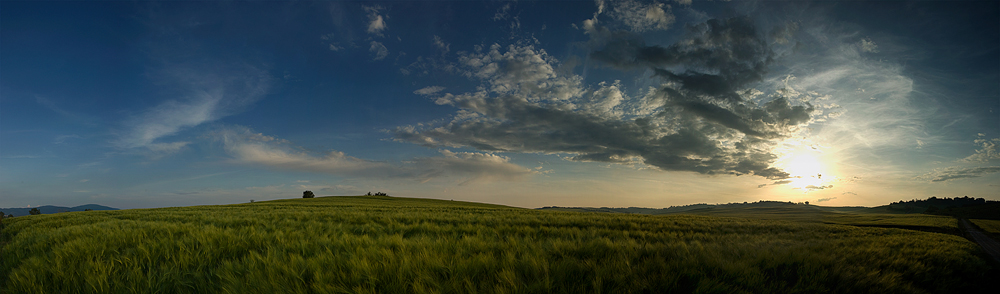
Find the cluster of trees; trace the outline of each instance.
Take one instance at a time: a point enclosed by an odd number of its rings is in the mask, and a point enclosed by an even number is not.
[[[890,204],[891,207],[904,206],[912,206],[925,207],[934,206],[943,208],[944,207],[958,207],[980,205],[999,202],[999,201],[993,201],[982,198],[974,198],[967,196],[951,198],[946,197],[944,198],[930,197],[925,200],[918,200],[914,199],[909,201],[900,200],[899,202],[894,202]]]
[[[372,192],[369,192],[365,195],[368,196],[388,196],[387,193],[379,192],[377,192],[373,194]]]

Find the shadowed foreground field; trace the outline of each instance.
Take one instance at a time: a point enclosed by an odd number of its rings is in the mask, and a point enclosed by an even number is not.
[[[324,197],[233,205],[110,211],[76,212],[22,217],[6,220],[1,235],[0,293],[519,293],[633,293],[640,292],[773,293],[816,292],[862,293],[984,292],[995,284],[996,269],[982,257],[977,245],[955,235],[894,228],[860,226],[806,221],[687,215],[662,216],[544,211],[463,202],[387,197]],[[837,223],[848,222],[849,215],[837,216]],[[935,219],[920,225],[940,223]]]

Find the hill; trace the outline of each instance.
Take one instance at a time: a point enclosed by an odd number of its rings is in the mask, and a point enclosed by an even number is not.
[[[972,293],[997,286],[997,269],[980,256],[977,245],[957,236],[891,228],[852,226],[814,221],[770,220],[700,215],[647,215],[612,213],[584,213],[525,209],[479,203],[395,197],[322,197],[225,205],[103,211],[26,216],[7,220],[0,234],[0,293],[154,293],[503,293],[666,293],[670,292],[813,293]],[[778,206],[765,209],[800,209]],[[842,215],[837,213],[814,211],[819,214]],[[801,205],[804,211],[818,210]]]
[[[810,205],[798,203],[774,201],[759,201],[757,202],[731,203],[725,204],[707,204],[703,203],[679,206],[673,206],[665,208],[654,208],[632,207],[623,208],[603,207],[599,208],[583,207],[563,207],[553,206],[538,208],[540,210],[583,212],[603,212],[656,215],[693,213],[698,214],[711,213],[712,211],[729,212],[733,212],[737,210],[746,209],[779,208],[803,208],[809,210],[816,210],[828,212],[859,212],[869,208],[865,207],[829,207]]]
[[[67,207],[47,205],[37,207],[42,214],[50,214],[64,212],[85,211],[86,209],[97,210],[117,210],[117,208],[110,207],[94,204],[88,204],[72,207]],[[2,212],[6,215],[21,216],[25,216],[30,215],[29,211],[33,208],[0,208],[0,212]]]

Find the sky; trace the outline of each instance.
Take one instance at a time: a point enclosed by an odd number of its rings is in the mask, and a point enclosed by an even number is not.
[[[601,0],[597,1],[275,1],[253,2],[173,1],[0,1],[0,207],[71,206],[94,203],[123,209],[222,204],[300,197],[306,189],[320,196],[384,192],[394,196],[463,200],[532,208],[545,206],[648,207],[768,200],[802,202],[828,206],[876,206],[899,200],[967,196],[1000,201],[1000,1],[679,1]]]

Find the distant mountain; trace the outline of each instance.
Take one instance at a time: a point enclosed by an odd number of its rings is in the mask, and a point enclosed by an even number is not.
[[[84,211],[87,209],[96,210],[117,210],[119,209],[110,207],[94,204],[88,204],[72,207],[67,207],[47,205],[37,207],[42,214],[50,214],[63,212]],[[0,210],[4,215],[23,216],[30,215],[29,211],[33,208],[0,208]]]

